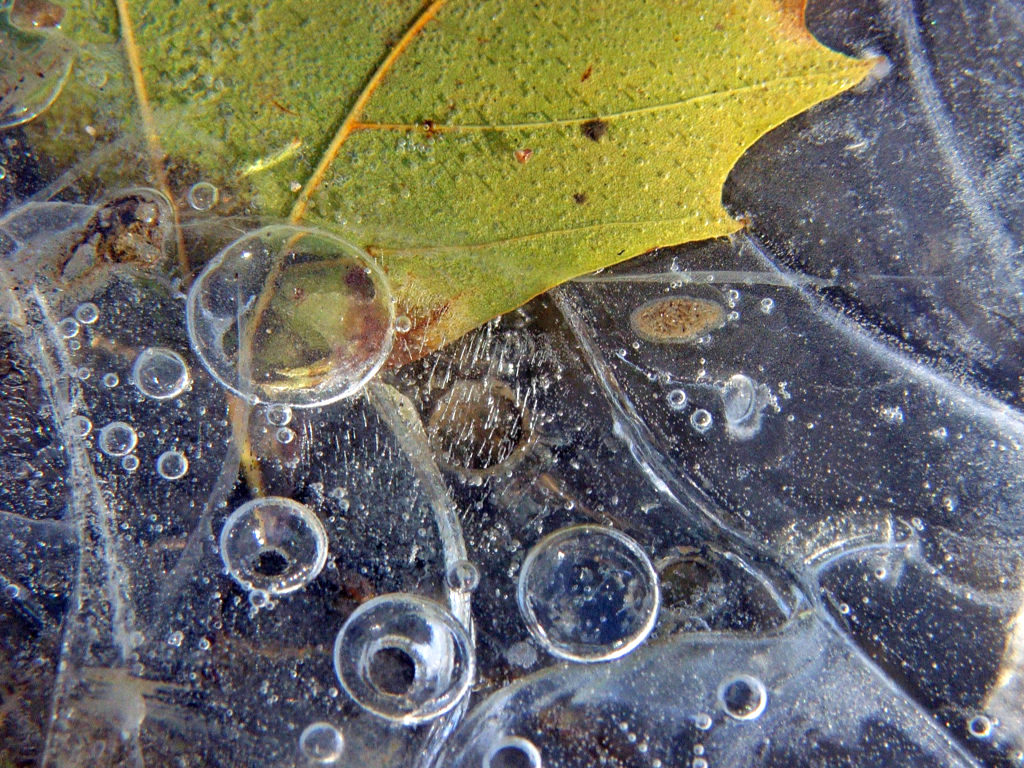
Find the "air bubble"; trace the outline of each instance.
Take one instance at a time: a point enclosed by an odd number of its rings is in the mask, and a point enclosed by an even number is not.
[[[78,335],[80,330],[80,325],[78,321],[72,317],[68,317],[57,323],[57,330],[62,338],[69,339]]]
[[[292,416],[292,412],[291,408],[285,405],[275,404],[267,408],[265,415],[266,422],[273,426],[285,426],[290,423]]]
[[[738,720],[755,720],[765,711],[768,696],[764,684],[756,678],[749,675],[738,675],[723,682],[718,689],[717,696],[720,704],[725,712],[731,717]]]
[[[79,379],[83,381],[88,380],[91,376],[92,372],[89,367],[83,366],[77,370],[76,374]],[[77,340],[73,340],[74,343],[77,344]]]
[[[726,421],[730,425],[738,425],[747,421],[756,413],[757,395],[755,382],[744,374],[735,374],[726,381],[720,393],[723,403],[723,409]]]
[[[125,455],[121,461],[121,467],[128,472],[133,472],[137,470],[140,464],[140,460],[135,455]]]
[[[560,530],[541,540],[529,553],[522,566],[518,585],[517,598],[520,610],[532,635],[552,654],[572,661],[595,662],[618,658],[632,651],[647,638],[655,624],[660,604],[660,594],[656,574],[648,556],[633,539],[613,529],[589,525],[579,525]]]
[[[711,427],[713,423],[713,416],[707,409],[696,409],[690,417],[691,426],[698,432],[702,434],[708,431]]]
[[[168,645],[175,647],[179,647],[182,645],[184,638],[184,634],[179,630],[175,630],[168,636],[167,641]]]
[[[457,592],[468,593],[474,591],[480,583],[480,573],[476,565],[467,560],[460,560],[452,564],[453,565],[447,570],[446,577],[446,582],[449,588]]]
[[[285,445],[290,444],[295,438],[295,432],[291,429],[287,427],[283,427],[278,429],[275,436],[278,443]]]
[[[73,46],[64,36],[54,31],[43,35],[28,35],[4,30],[0,35],[0,70],[3,74],[0,84],[0,130],[23,124],[32,120],[51,106],[61,92],[71,71],[73,59]]]
[[[685,406],[687,402],[687,395],[685,390],[677,388],[668,392],[667,399],[669,406],[674,410],[682,410]]]
[[[79,305],[76,309],[74,315],[78,322],[85,325],[90,325],[95,323],[99,317],[99,310],[96,304],[91,302],[87,302]]]
[[[713,721],[710,715],[706,713],[698,713],[694,720],[695,727],[699,730],[704,731],[710,730],[713,724]]]
[[[341,757],[344,751],[344,739],[342,733],[331,724],[324,722],[315,722],[305,728],[299,738],[299,749],[303,756],[315,763],[325,765],[336,763]]]
[[[191,186],[187,194],[187,200],[189,204],[194,210],[205,211],[209,210],[215,206],[219,199],[219,192],[218,188],[209,182],[201,181]]]
[[[159,475],[163,478],[169,480],[174,480],[179,479],[187,474],[189,466],[188,458],[180,452],[175,450],[169,450],[162,453],[158,458],[156,462],[156,468]]]
[[[416,595],[392,594],[375,598],[363,604],[353,612],[338,634],[334,647],[334,661],[337,677],[350,697],[366,710],[392,721],[408,725],[429,721],[453,709],[468,692],[474,676],[475,661],[471,642],[464,628],[438,604]]]
[[[101,380],[104,387],[111,389],[116,387],[119,385],[120,381],[118,374],[111,372],[103,375]]]
[[[540,752],[534,744],[525,738],[513,736],[500,739],[488,752],[484,761],[483,768],[542,768],[542,760]]]
[[[763,297],[758,304],[761,312],[766,315],[770,315],[774,311],[775,303],[773,299],[769,297]]]
[[[76,338],[72,338],[67,341],[67,345],[68,349],[72,351],[78,351],[81,347],[81,342]]]
[[[93,426],[91,420],[84,416],[76,415],[71,418],[68,423],[68,427],[73,437],[80,438],[84,438],[91,433]]]
[[[991,719],[984,715],[977,715],[968,722],[968,733],[973,737],[977,739],[987,739],[991,736],[993,725]]]
[[[138,390],[145,396],[159,400],[174,399],[188,387],[190,379],[187,365],[182,356],[172,350],[160,347],[148,347],[137,357],[132,370],[132,380]]]
[[[132,426],[122,421],[116,421],[108,424],[100,430],[98,444],[101,451],[107,455],[117,457],[124,456],[130,453],[135,449],[138,440],[137,435]]]
[[[318,575],[326,562],[328,542],[323,525],[313,511],[298,502],[282,497],[266,497],[250,501],[235,510],[225,523],[220,536],[221,557],[230,575],[243,587],[253,592],[263,592],[273,595],[282,595],[301,589]]]
[[[360,249],[328,233],[291,226],[272,226],[247,234],[221,251],[193,284],[187,301],[187,322],[191,343],[202,363],[222,386],[251,402],[272,402],[304,407],[323,405],[357,393],[378,370],[391,350],[395,314],[387,278],[373,260]]]
[[[409,332],[412,327],[411,319],[405,315],[400,315],[395,320],[395,330],[397,333],[404,334]]]

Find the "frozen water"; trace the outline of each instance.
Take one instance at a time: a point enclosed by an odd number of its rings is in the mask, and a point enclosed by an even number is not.
[[[360,764],[420,768],[786,765],[1024,765],[1024,669],[1021,374],[1022,121],[1019,74],[1021,11],[1012,3],[834,1],[807,6],[812,29],[829,45],[887,58],[870,83],[775,130],[748,153],[726,183],[724,203],[748,225],[732,238],[660,250],[557,289],[413,365],[384,369],[391,333],[409,333],[409,317],[394,317],[383,277],[346,234],[313,233],[242,215],[231,178],[198,180],[188,158],[169,158],[170,197],[151,189],[144,139],[121,114],[91,124],[58,115],[60,130],[97,132],[88,156],[39,157],[70,51],[55,28],[34,89],[9,88],[4,105],[32,119],[0,135],[0,250],[2,261],[0,528],[0,765],[115,766]],[[69,71],[99,98],[120,94],[120,53],[83,46]],[[549,537],[580,526],[607,533],[552,550]],[[215,38],[196,37],[197,51],[215,62]],[[528,597],[525,621],[516,598],[520,581]],[[4,59],[21,68],[27,47]]]

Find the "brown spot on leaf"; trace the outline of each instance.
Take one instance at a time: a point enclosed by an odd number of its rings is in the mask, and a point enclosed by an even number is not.
[[[585,82],[591,77],[593,70],[593,65],[588,65],[588,66],[581,76],[581,82]]]
[[[721,305],[714,301],[692,297],[679,296],[656,299],[641,306],[632,313],[630,323],[633,330],[640,337],[655,343],[677,343],[689,341],[704,333],[722,326],[725,320],[725,313]]]
[[[514,156],[517,162],[521,164],[527,163],[533,155],[533,150],[529,148],[522,148],[514,151]]]
[[[587,194],[584,192],[578,192],[573,194],[573,198],[576,204],[581,205],[585,204],[587,201]]]
[[[778,29],[782,38],[793,42],[804,43],[810,45],[816,45],[816,41],[807,29],[805,18],[807,0],[774,0],[779,12],[779,20]]]
[[[594,119],[583,123],[581,126],[581,131],[582,135],[591,140],[596,142],[601,140],[607,133],[608,129],[607,123],[600,119]]]

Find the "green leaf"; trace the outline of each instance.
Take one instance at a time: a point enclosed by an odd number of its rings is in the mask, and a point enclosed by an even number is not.
[[[565,280],[666,245],[731,233],[740,226],[720,206],[721,185],[738,157],[766,130],[861,80],[874,63],[845,57],[820,46],[803,27],[803,3],[793,0],[599,0],[559,2],[528,0],[380,0],[280,0],[266,5],[241,0],[150,0],[128,9],[136,37],[141,82],[152,108],[150,150],[166,152],[172,165],[188,165],[264,213],[330,229],[366,249],[382,263],[412,328],[395,343],[394,364],[420,356]],[[59,136],[73,110],[95,113],[94,122],[134,114],[140,85],[126,77],[90,92],[87,73],[49,116],[50,136]],[[106,61],[126,25],[111,5],[97,13],[85,5],[70,9],[64,27],[93,61]]]

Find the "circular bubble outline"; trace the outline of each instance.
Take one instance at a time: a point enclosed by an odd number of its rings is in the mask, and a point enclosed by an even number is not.
[[[765,685],[760,679],[748,674],[738,674],[727,677],[718,687],[716,697],[721,709],[730,717],[736,720],[743,721],[755,720],[762,715],[768,705],[768,693]],[[758,704],[749,712],[738,714],[730,708],[725,699],[726,689],[737,683],[743,683],[760,696]]]
[[[273,224],[245,233],[220,250],[192,283],[186,298],[186,327],[193,350],[207,372],[223,387],[250,404],[285,405],[295,408],[317,408],[329,405],[357,394],[374,378],[389,357],[394,343],[395,327],[395,306],[393,290],[386,274],[377,262],[363,249],[329,231],[286,224]],[[261,398],[254,385],[253,391],[247,391],[236,383],[231,383],[221,376],[204,352],[203,345],[194,342],[198,336],[196,310],[201,301],[200,290],[206,278],[220,267],[227,256],[244,243],[255,238],[272,237],[279,232],[287,232],[290,236],[303,235],[331,241],[337,244],[342,252],[363,264],[384,289],[387,298],[384,302],[389,322],[386,337],[375,360],[362,377],[343,390],[328,397],[310,403],[279,398]]]
[[[540,768],[543,764],[542,756],[539,749],[531,740],[518,736],[505,736],[491,746],[484,759],[484,768],[492,768],[492,762],[496,755],[503,750],[509,748],[517,750],[525,755],[530,762],[530,768]]]
[[[331,723],[324,721],[316,721],[306,726],[301,733],[298,740],[298,748],[303,757],[315,764],[328,765],[336,763],[345,753],[346,741],[343,732]],[[306,746],[309,739],[315,734],[326,731],[336,737],[338,749],[336,754],[319,757],[312,755]]]
[[[401,725],[412,726],[433,720],[452,710],[463,700],[471,688],[476,672],[474,647],[464,626],[440,604],[418,595],[402,593],[389,593],[372,599],[359,606],[347,619],[336,637],[332,653],[336,677],[350,698],[368,712]],[[376,693],[376,688],[368,681],[364,683],[358,672],[362,646],[350,647],[349,637],[354,628],[377,610],[395,608],[419,616],[446,629],[454,649],[463,659],[463,672],[443,694],[412,708],[402,706],[405,696]],[[392,633],[383,638],[392,641],[392,645],[381,646],[377,651],[392,647],[401,648],[395,641],[401,639]],[[393,704],[392,710],[385,709],[382,704]]]
[[[230,576],[242,587],[252,593],[259,592],[277,596],[293,593],[303,588],[317,578],[325,566],[328,554],[328,538],[325,527],[313,510],[305,505],[287,497],[269,496],[252,499],[236,509],[226,520],[220,534],[219,541],[221,559]],[[307,576],[303,579],[285,588],[263,587],[257,586],[229,562],[227,554],[232,531],[253,511],[270,504],[277,504],[286,508],[306,525],[316,541],[317,557]]]
[[[661,590],[658,576],[650,557],[634,539],[616,529],[605,526],[582,524],[560,529],[544,537],[530,550],[521,567],[517,588],[517,602],[530,634],[551,654],[566,660],[584,663],[593,663],[609,661],[623,657],[634,650],[648,638],[657,622],[661,605]],[[580,653],[577,646],[570,646],[552,639],[541,626],[527,598],[527,582],[533,567],[540,556],[564,541],[573,539],[581,535],[607,537],[623,547],[641,566],[642,576],[653,588],[653,603],[651,609],[641,625],[620,645],[611,648],[595,647],[593,652]]]
[[[192,383],[191,372],[187,362],[181,354],[170,348],[158,346],[149,346],[142,350],[135,359],[131,372],[131,382],[138,392],[148,398],[159,401],[163,401],[175,399],[187,390]],[[140,381],[143,366],[150,361],[158,359],[158,355],[173,359],[173,361],[181,366],[181,374],[175,382],[173,389],[164,394],[155,394],[144,389]]]

